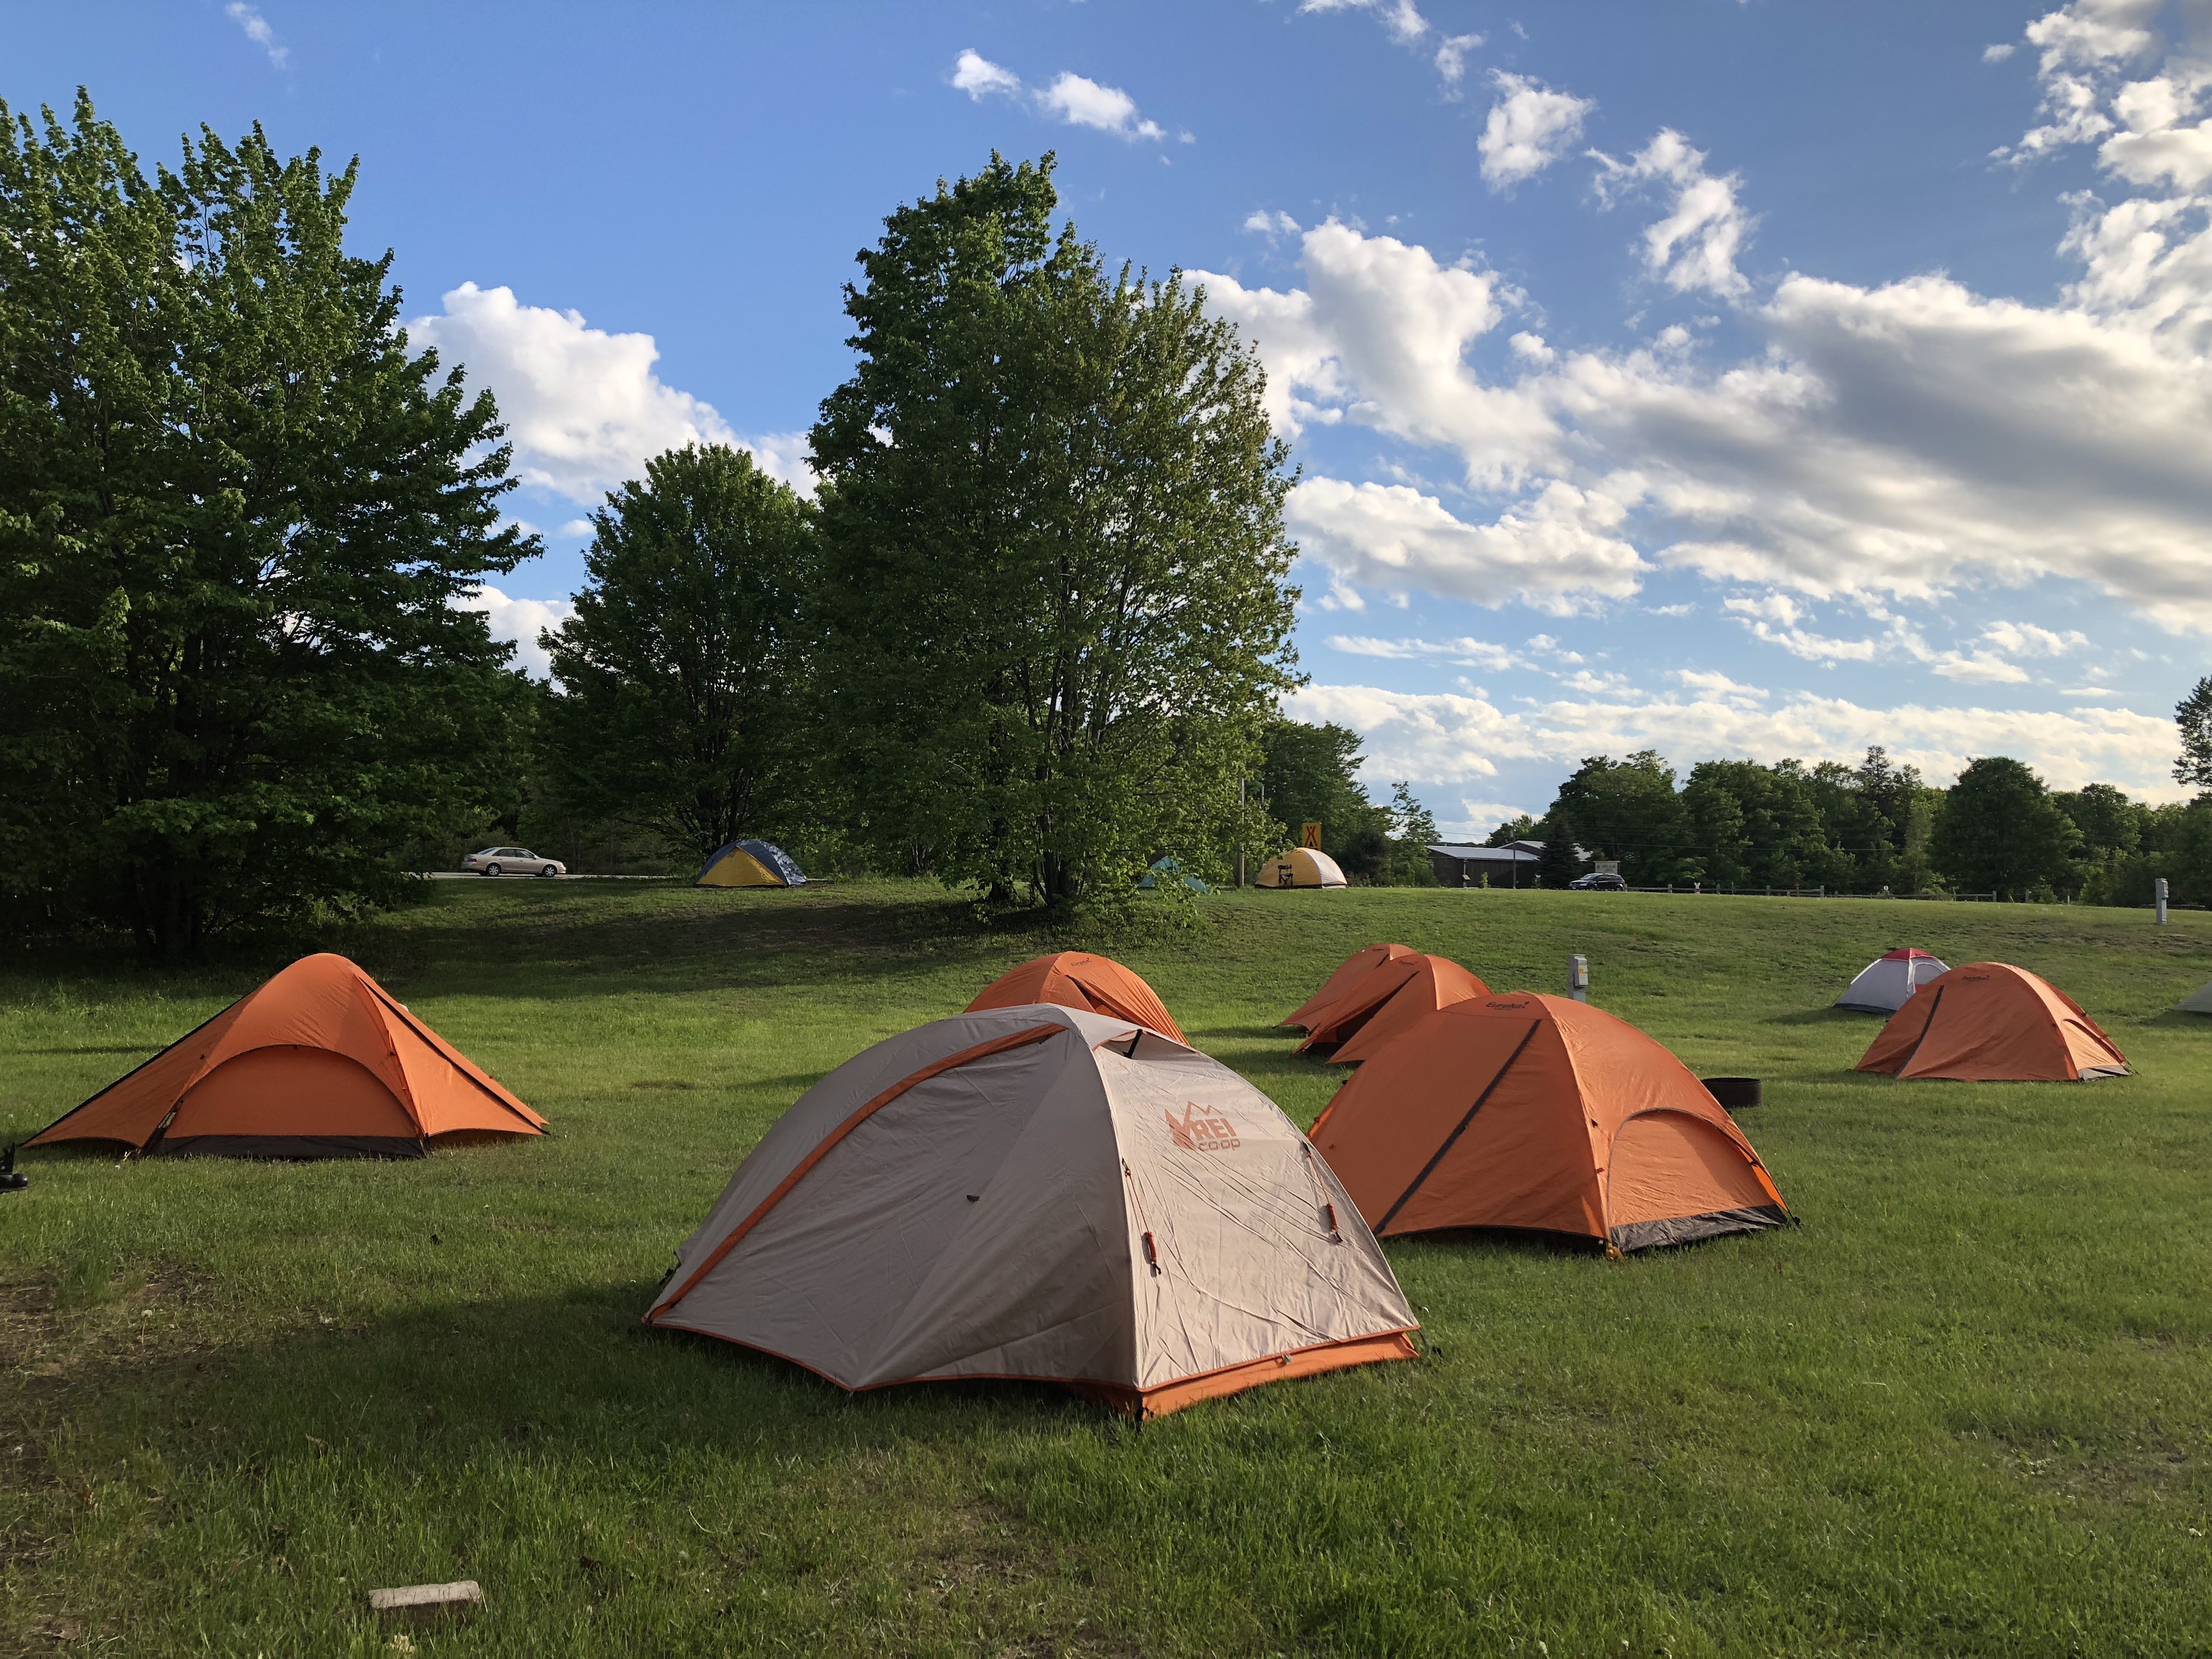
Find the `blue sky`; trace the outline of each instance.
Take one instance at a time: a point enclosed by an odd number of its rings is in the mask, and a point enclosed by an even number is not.
[[[581,514],[652,452],[698,436],[736,440],[803,484],[805,428],[848,364],[839,289],[886,211],[988,158],[1057,151],[1064,207],[1109,258],[1197,273],[1268,363],[1275,413],[1304,471],[1290,514],[1304,552],[1299,714],[1361,729],[1375,780],[1410,777],[1447,826],[1472,834],[1518,807],[1540,811],[1565,769],[1593,752],[1849,758],[1878,741],[1943,781],[1972,754],[2017,753],[2068,787],[2097,778],[2170,798],[2171,706],[2212,665],[2211,75],[2205,3],[1688,0],[1504,5],[1443,0],[1038,0],[990,5],[323,6],[175,1],[6,8],[0,96],[20,111],[86,87],[150,164],[203,122],[231,137],[258,118],[282,148],[362,158],[354,246],[393,249],[414,331],[499,392],[529,485],[514,501],[549,551],[484,597],[497,627],[531,636],[579,582]]]

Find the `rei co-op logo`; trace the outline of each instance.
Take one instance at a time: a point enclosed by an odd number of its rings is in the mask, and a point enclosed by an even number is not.
[[[1193,1103],[1188,1103],[1180,1120],[1172,1111],[1164,1114],[1174,1146],[1184,1150],[1209,1152],[1237,1148],[1241,1144],[1234,1126],[1227,1118]]]

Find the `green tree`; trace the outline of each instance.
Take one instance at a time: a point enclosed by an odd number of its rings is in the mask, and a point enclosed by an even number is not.
[[[1388,811],[1391,823],[1389,866],[1386,876],[1390,885],[1427,886],[1437,884],[1435,872],[1427,850],[1430,846],[1442,840],[1432,811],[1414,794],[1409,781],[1398,781],[1392,785],[1392,798]]]
[[[316,152],[284,161],[258,129],[234,148],[207,131],[152,181],[82,93],[70,128],[46,112],[41,128],[0,105],[0,891],[20,920],[122,924],[150,951],[181,957],[228,924],[389,902],[405,890],[408,854],[483,823],[514,795],[513,733],[528,694],[478,613],[457,608],[486,574],[511,569],[536,544],[497,523],[508,462],[493,403],[408,347],[389,262],[349,256],[343,240],[356,169],[326,179]]]
[[[2051,799],[2081,833],[2083,850],[2089,854],[2128,854],[2136,852],[2142,840],[2142,809],[2120,789],[2109,784],[2092,783],[2075,792],[2054,793]]]
[[[1658,884],[1676,880],[1685,823],[1684,809],[1675,789],[1675,775],[1654,750],[1644,750],[1619,762],[1604,756],[1586,758],[1562,786],[1549,817],[1555,823],[1564,812],[1592,854],[1620,861],[1622,875],[1632,884]]]
[[[1540,886],[1553,890],[1564,889],[1583,872],[1583,862],[1579,852],[1576,829],[1562,810],[1555,806],[1545,822],[1546,837],[1538,855],[1534,873]]]
[[[688,447],[648,461],[644,480],[628,483],[593,514],[594,538],[585,556],[588,578],[570,619],[542,636],[559,689],[548,698],[550,752],[564,799],[581,811],[649,830],[678,856],[698,860],[743,834],[803,840],[812,780],[814,735],[809,721],[803,611],[817,556],[811,510],[789,487],[760,471],[749,455],[724,447]]]
[[[1217,872],[1237,835],[1237,783],[1256,770],[1258,735],[1279,693],[1294,684],[1288,641],[1297,591],[1285,580],[1295,550],[1282,530],[1288,453],[1268,428],[1258,360],[1177,276],[1111,276],[1070,225],[1054,236],[1051,158],[1016,167],[996,157],[984,172],[890,215],[880,242],[859,256],[866,283],[846,291],[856,371],[824,401],[811,441],[823,478],[820,668],[842,774],[864,808],[866,832],[882,853],[979,889],[989,902],[1065,906],[1127,890],[1154,855]]]
[[[1321,824],[1322,847],[1350,875],[1372,880],[1388,863],[1389,817],[1372,804],[1357,777],[1363,762],[1361,737],[1349,728],[1332,723],[1315,725],[1280,718],[1267,726],[1261,738],[1266,760],[1262,774],[1267,811],[1294,842],[1304,823]]]
[[[2181,751],[2174,766],[2175,781],[2212,793],[2212,676],[2201,678],[2188,696],[2177,706],[2176,716],[2181,743]]]
[[[1534,840],[1540,836],[1540,824],[1539,820],[1523,812],[1504,820],[1486,836],[1482,845],[1493,848],[1504,848],[1516,841]]]
[[[2000,757],[1972,760],[1950,790],[1936,822],[1930,851],[1937,866],[1961,890],[1993,891],[2012,897],[2029,897],[2040,887],[2065,881],[2069,873],[2068,854],[2077,835],[2039,776],[2017,759]]]

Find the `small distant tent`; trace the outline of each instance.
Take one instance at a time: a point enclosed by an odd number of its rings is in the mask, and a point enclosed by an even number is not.
[[[1662,1045],[1614,1015],[1565,998],[1518,993],[1463,1001],[1424,1018],[1352,1077],[1313,1127],[1312,1139],[1381,1237],[1460,1227],[1529,1230],[1585,1236],[1625,1251],[1782,1224],[1787,1209],[1750,1143],[1696,1077]]]
[[[1344,873],[1334,860],[1316,848],[1297,848],[1288,850],[1261,866],[1255,877],[1255,885],[1265,888],[1340,888],[1347,885]]]
[[[1861,970],[1833,1006],[1841,1009],[1890,1014],[1901,1008],[1919,987],[1949,971],[1946,964],[1931,954],[1911,947],[1891,950]]]
[[[1061,952],[1035,957],[996,979],[969,1005],[967,1012],[1031,1004],[1052,1004],[1127,1020],[1160,1032],[1179,1042],[1187,1040],[1161,1000],[1140,975],[1111,958],[1079,952]]]
[[[1129,1413],[1150,1418],[1262,1382],[1412,1356],[1416,1320],[1384,1257],[1334,1175],[1275,1105],[1227,1066],[1129,1022],[1062,1007],[1028,1005],[945,1018],[874,1045],[801,1096],[741,1164],[644,1316],[647,1324],[712,1336],[782,1357],[851,1391],[936,1379],[1019,1378],[1054,1382]]]
[[[2129,1075],[2125,1058],[2097,1024],[2067,995],[2033,974],[2007,963],[1975,962],[1949,970],[1927,984],[1887,1023],[1856,1068],[1910,1079],[1968,1080],[2072,1081]]]
[[[1352,1064],[1365,1061],[1425,1016],[1460,1002],[1489,994],[1489,988],[1477,976],[1449,959],[1419,953],[1382,963],[1353,985],[1347,994],[1317,1014],[1297,1052],[1316,1048],[1333,1048],[1328,1063]]]
[[[1214,890],[1212,884],[1195,874],[1186,872],[1177,859],[1169,856],[1155,860],[1137,884],[1140,890],[1154,890],[1163,884],[1172,884],[1179,880],[1182,885],[1194,893],[1207,894]]]
[[[38,1134],[27,1146],[100,1141],[167,1156],[199,1154],[296,1158],[423,1156],[431,1144],[542,1133],[544,1120],[424,1024],[350,960],[325,952],[304,957]]]
[[[1413,957],[1417,954],[1409,945],[1380,942],[1363,948],[1342,962],[1316,994],[1279,1024],[1281,1027],[1310,1028],[1318,1014],[1350,991],[1359,981],[1384,963]]]
[[[805,884],[806,877],[791,857],[775,844],[745,838],[727,843],[708,859],[694,884],[717,887],[796,887]]]

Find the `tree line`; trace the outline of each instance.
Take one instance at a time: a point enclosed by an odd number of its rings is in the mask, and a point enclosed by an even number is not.
[[[277,155],[258,128],[234,145],[205,130],[150,175],[81,93],[70,121],[0,109],[0,916],[13,931],[112,926],[160,957],[187,957],[222,928],[389,905],[471,839],[578,819],[614,826],[682,866],[738,835],[781,839],[828,863],[939,876],[995,908],[1116,908],[1159,856],[1219,878],[1241,846],[1264,858],[1284,840],[1264,782],[1280,694],[1296,685],[1286,450],[1267,423],[1256,356],[1180,278],[1111,267],[1058,216],[1051,159],[988,167],[893,211],[845,295],[855,368],[823,401],[811,440],[820,488],[806,501],[731,448],[695,447],[657,457],[598,510],[574,617],[546,637],[555,683],[533,684],[466,604],[478,585],[542,550],[501,512],[513,462],[493,398],[408,343],[390,264],[343,247],[356,169]],[[1279,799],[1305,811],[1289,757]]]
[[[2212,678],[2204,678],[2176,710],[2181,749],[2173,775],[2202,792],[2191,802],[2151,805],[2107,783],[2054,792],[2022,761],[2001,756],[1973,759],[1948,789],[1929,786],[1913,767],[1893,764],[1884,747],[1870,747],[1859,764],[1703,761],[1680,777],[1653,751],[1587,758],[1561,786],[1545,816],[1509,820],[1488,838],[1493,847],[1525,838],[1574,846],[1613,860],[1631,884],[1793,889],[1809,887],[1860,893],[1989,892],[2008,899],[2127,905],[2150,903],[2155,879],[2166,878],[2176,902],[2212,905]]]

